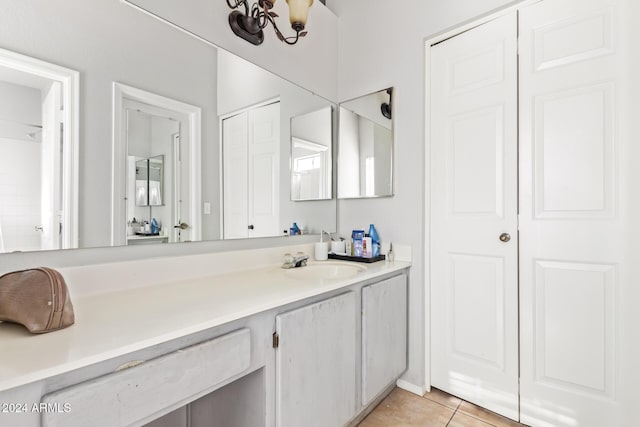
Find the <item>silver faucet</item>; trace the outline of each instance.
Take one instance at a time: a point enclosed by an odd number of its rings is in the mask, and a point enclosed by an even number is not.
[[[288,253],[284,257],[284,262],[281,267],[285,269],[295,268],[302,267],[307,265],[307,261],[309,258],[309,256],[301,252],[298,252],[295,257]]]

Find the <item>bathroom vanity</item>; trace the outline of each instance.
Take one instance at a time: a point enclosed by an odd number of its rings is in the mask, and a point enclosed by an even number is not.
[[[407,261],[381,262],[366,266],[342,262],[311,263],[306,267],[286,270],[279,267],[284,251],[311,251],[311,244],[288,248],[276,248],[163,258],[61,269],[68,283],[76,312],[76,324],[64,330],[44,335],[31,335],[18,325],[0,324],[0,425],[25,426],[97,426],[134,425],[171,426],[337,426],[355,424],[389,392],[406,368],[407,334]]]

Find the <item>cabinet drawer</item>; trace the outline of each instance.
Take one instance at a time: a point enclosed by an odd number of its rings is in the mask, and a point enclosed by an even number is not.
[[[161,415],[165,409],[188,403],[192,397],[206,390],[213,390],[214,386],[244,371],[249,367],[251,356],[250,329],[245,328],[217,338],[143,363],[135,367],[111,374],[52,393],[44,397],[41,402],[62,408],[66,405],[69,411],[42,413],[42,427],[58,426],[129,426],[152,420],[157,415]]]

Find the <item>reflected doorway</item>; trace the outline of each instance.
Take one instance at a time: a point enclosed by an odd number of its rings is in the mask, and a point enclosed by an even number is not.
[[[201,150],[201,111],[198,107],[118,83],[114,83],[114,138],[112,224],[112,245],[169,243],[201,240],[201,176],[200,172]]]
[[[127,124],[127,160],[126,171],[127,179],[126,194],[127,244],[173,243],[190,240],[188,224],[181,215],[183,202],[182,191],[182,166],[181,127],[186,118],[171,111],[160,109],[133,101],[125,100]],[[183,230],[179,225],[186,222],[187,227]]]
[[[77,247],[77,128],[77,72],[11,52],[0,49],[0,253],[23,251],[48,250]]]

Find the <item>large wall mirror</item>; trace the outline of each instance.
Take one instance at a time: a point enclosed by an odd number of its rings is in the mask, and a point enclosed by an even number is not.
[[[363,198],[393,196],[393,151],[394,147],[393,128],[393,89],[390,88],[351,100],[340,104],[338,162],[338,198]]]
[[[132,220],[159,223],[156,243],[272,236],[282,236],[295,221],[307,234],[336,229],[336,202],[331,196],[333,123],[337,121],[337,109],[332,103],[226,51],[215,48],[121,2],[109,0],[43,2],[36,7],[22,0],[8,0],[0,19],[0,178],[11,186],[0,184],[0,253],[48,249],[83,248],[130,244],[136,239]],[[303,140],[325,145],[322,187],[296,198],[291,195],[291,155],[304,149]],[[114,82],[197,108],[193,116],[158,112],[157,107],[125,94],[121,118],[126,134],[114,134]],[[17,65],[18,57],[61,68],[78,77],[79,85],[62,77],[45,77]],[[292,126],[300,117],[323,111],[323,142],[306,138],[304,126]],[[76,108],[78,122],[72,123],[67,113]],[[66,143],[75,130],[77,147]],[[272,139],[268,152],[259,150],[266,147],[267,132]],[[254,130],[265,129],[267,119],[269,131],[259,135]],[[58,146],[49,142],[63,135]],[[199,128],[191,128],[195,116],[198,120]],[[119,153],[113,143],[120,143]]]

